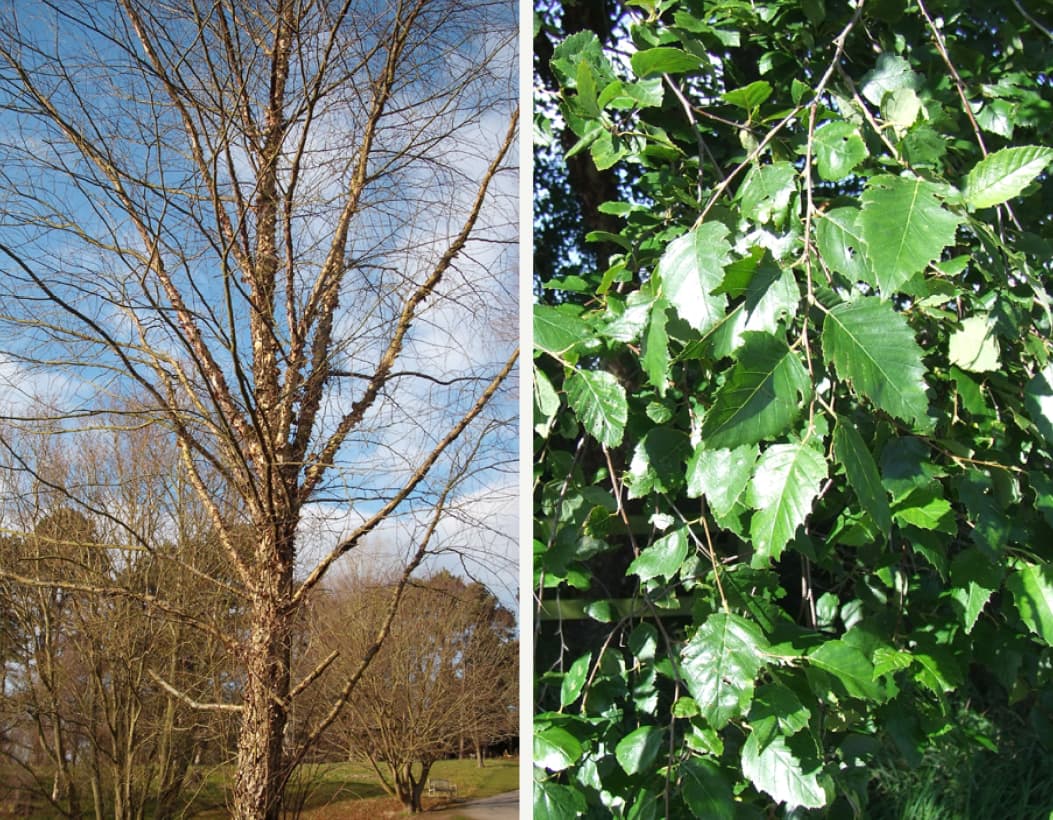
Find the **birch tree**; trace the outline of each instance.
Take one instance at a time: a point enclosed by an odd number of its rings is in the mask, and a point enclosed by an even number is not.
[[[514,315],[510,262],[515,214],[507,196],[518,117],[513,105],[513,14],[508,3],[402,0],[390,3],[287,1],[7,3],[0,19],[0,154],[2,181],[0,310],[4,326],[4,361],[19,382],[46,378],[61,398],[54,406],[5,410],[9,420],[43,415],[75,443],[77,430],[99,425],[159,425],[178,442],[182,474],[209,513],[216,541],[245,597],[250,625],[236,653],[243,680],[238,704],[195,704],[198,708],[237,709],[240,725],[231,810],[236,818],[276,818],[283,786],[302,750],[285,741],[290,704],[324,669],[295,682],[290,676],[291,626],[306,597],[336,562],[391,516],[435,502],[449,486],[447,451],[473,426],[489,421],[516,365],[517,350],[492,327]],[[303,517],[310,505],[336,502],[359,512],[327,551],[305,550]],[[383,624],[358,663],[367,665],[387,630]],[[331,706],[334,715],[353,694],[355,675]],[[422,558],[420,554],[403,569],[402,584]],[[236,500],[233,518],[216,497]]]

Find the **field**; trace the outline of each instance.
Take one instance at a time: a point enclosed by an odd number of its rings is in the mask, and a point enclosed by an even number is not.
[[[371,820],[403,814],[398,801],[386,795],[371,768],[355,763],[305,765],[297,773],[287,793],[291,804],[302,806],[300,817],[318,820]],[[431,777],[451,780],[458,787],[456,800],[446,797],[424,798],[425,810],[455,808],[462,800],[480,798],[515,790],[518,786],[518,759],[488,760],[483,768],[479,768],[474,759],[440,761],[432,767]],[[231,775],[229,767],[195,771],[192,798],[182,817],[208,819],[228,817],[225,795],[228,789]],[[20,810],[17,815],[42,819],[57,816],[41,807],[36,810]],[[0,807],[0,816],[16,816],[6,813]]]

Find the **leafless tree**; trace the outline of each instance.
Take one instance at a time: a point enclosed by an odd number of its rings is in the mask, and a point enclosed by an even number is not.
[[[417,581],[405,593],[405,605],[398,610],[385,643],[359,683],[359,696],[336,720],[330,734],[330,745],[339,745],[347,756],[369,761],[387,790],[413,812],[422,811],[422,797],[433,763],[458,752],[466,735],[480,745],[502,739],[515,731],[518,645],[513,617],[486,588],[443,570]],[[320,607],[309,628],[325,634],[339,632],[338,648],[346,659],[358,658],[386,616],[393,584],[347,575],[341,583],[327,590],[325,606]],[[352,663],[336,661],[330,687],[354,671]]]
[[[291,626],[304,602],[334,564],[391,516],[438,503],[448,483],[448,450],[473,425],[496,414],[518,354],[511,342],[491,329],[515,315],[511,252],[515,237],[514,197],[501,195],[515,139],[513,3],[401,0],[380,4],[333,0],[45,1],[36,5],[9,1],[0,16],[0,252],[7,261],[0,284],[5,369],[10,383],[48,380],[56,408],[11,407],[7,419],[46,415],[68,440],[123,413],[123,425],[160,424],[179,444],[183,478],[204,505],[234,586],[245,596],[249,627],[236,652],[241,678],[239,703],[203,703],[167,680],[170,696],[206,710],[236,710],[240,725],[231,812],[238,818],[276,818],[283,786],[302,751],[285,743],[291,701],[325,670],[295,682],[290,675]],[[359,515],[322,554],[304,548],[301,523],[309,506],[339,502]],[[306,739],[313,740],[353,694],[351,683]],[[387,630],[383,624],[359,661],[364,670]],[[126,539],[136,541],[135,526],[116,517]],[[66,486],[72,504],[81,504],[76,487]]]

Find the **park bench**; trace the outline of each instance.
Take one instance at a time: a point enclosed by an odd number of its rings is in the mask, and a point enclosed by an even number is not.
[[[429,795],[437,795],[442,794],[444,795],[455,796],[457,791],[456,785],[452,781],[445,779],[429,779],[427,784],[426,793]]]

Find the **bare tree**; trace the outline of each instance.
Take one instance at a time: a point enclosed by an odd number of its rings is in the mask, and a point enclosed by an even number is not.
[[[222,557],[209,542],[210,524],[195,496],[180,487],[177,451],[155,428],[78,436],[79,451],[63,456],[53,450],[57,439],[45,432],[33,442],[19,441],[20,454],[38,451],[33,469],[43,480],[30,480],[27,471],[7,472],[2,504],[7,522],[31,531],[28,536],[7,538],[0,563],[6,579],[6,611],[13,624],[7,666],[12,678],[0,693],[1,711],[14,733],[0,751],[15,767],[22,789],[48,802],[53,810],[73,818],[87,813],[126,820],[143,817],[148,803],[158,819],[174,815],[191,759],[216,733],[215,720],[170,697],[156,679],[161,676],[196,697],[210,697],[230,662],[221,635],[237,635],[242,600],[220,587]],[[82,505],[94,511],[91,516],[67,506],[67,486],[77,486]],[[150,550],[117,541],[125,527],[134,527],[140,543],[153,544]],[[187,624],[191,612],[196,628]]]
[[[236,708],[240,722],[232,811],[239,818],[277,817],[283,784],[302,751],[285,744],[291,700],[325,670],[315,670],[299,683],[290,679],[291,626],[300,607],[332,565],[393,514],[435,503],[447,485],[447,449],[494,406],[518,353],[490,329],[515,313],[509,249],[515,238],[515,210],[498,189],[515,137],[512,3],[405,0],[379,4],[317,0],[10,3],[0,18],[0,156],[4,193],[0,218],[0,252],[8,261],[0,289],[6,360],[20,380],[59,378],[57,412],[47,414],[66,436],[124,413],[127,425],[160,424],[179,444],[183,477],[207,509],[217,544],[246,600],[249,628],[237,650],[242,682],[238,704],[199,702],[168,680],[170,694],[207,711]],[[306,507],[336,501],[361,512],[324,554],[306,554],[301,523]],[[307,740],[314,739],[354,692],[347,686]],[[375,656],[386,629],[382,623],[359,665]],[[136,528],[116,518],[130,541]],[[7,415],[45,415],[36,407]]]
[[[434,762],[458,753],[465,735],[481,744],[500,739],[514,731],[518,651],[513,616],[483,587],[442,570],[416,582],[405,593],[405,605],[398,610],[385,643],[359,683],[359,695],[334,723],[328,739],[350,757],[367,760],[372,766],[386,789],[412,812],[422,811],[422,795]],[[320,606],[309,628],[322,634],[339,633],[338,647],[345,658],[358,658],[385,617],[393,584],[349,576],[326,592],[325,606]],[[330,685],[338,685],[341,678],[354,672],[352,663],[337,661]]]

